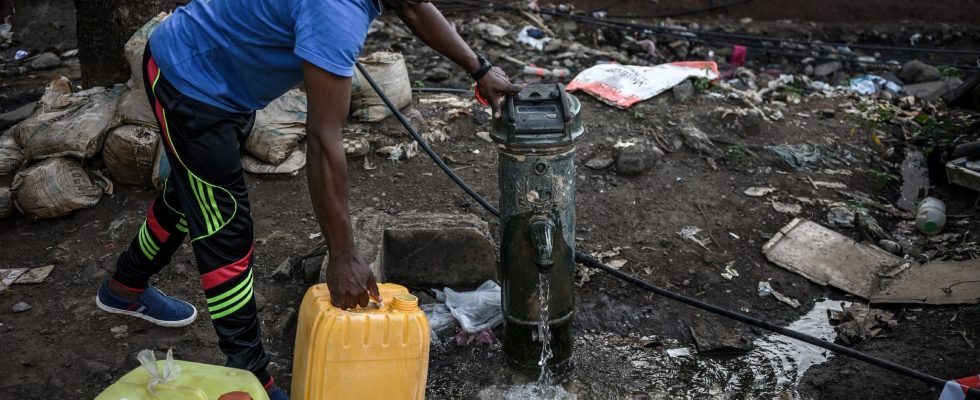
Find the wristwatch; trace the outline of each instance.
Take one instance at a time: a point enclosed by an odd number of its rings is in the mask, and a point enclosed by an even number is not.
[[[475,71],[468,74],[476,81],[479,81],[493,66],[484,54],[480,53],[477,53],[477,59],[480,63],[480,67]]]

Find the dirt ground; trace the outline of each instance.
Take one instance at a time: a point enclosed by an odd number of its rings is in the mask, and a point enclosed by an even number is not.
[[[737,107],[738,101],[698,94],[685,102],[676,101],[668,92],[628,110],[615,109],[580,93],[587,135],[577,149],[577,244],[581,250],[599,252],[619,247],[626,264],[621,268],[654,284],[777,324],[786,324],[802,316],[820,299],[856,301],[841,291],[816,285],[765,260],[759,248],[795,216],[826,223],[827,206],[804,203],[798,216],[776,212],[767,199],[744,196],[748,187],[773,186],[782,202],[798,197],[847,201],[833,189],[816,189],[807,179],[836,181],[894,204],[901,181],[881,177],[896,173],[905,149],[915,146],[896,139],[874,146],[866,135],[851,133],[856,124],[839,116],[821,117],[821,110],[857,100],[849,97],[811,98],[785,109],[783,121],[762,121],[756,130],[726,123],[715,111],[718,107]],[[118,186],[96,206],[59,219],[33,221],[20,216],[0,222],[0,268],[55,266],[53,274],[42,284],[12,286],[0,299],[0,397],[22,399],[90,398],[137,365],[135,354],[142,349],[173,349],[178,359],[223,364],[210,321],[203,317],[186,329],[169,329],[97,311],[93,299],[99,284],[112,272],[116,258],[134,236],[155,193],[146,189]],[[317,246],[319,229],[312,212],[304,173],[290,177],[247,176],[256,234],[255,285],[265,342],[273,360],[271,371],[288,389],[298,302],[311,281],[298,272],[286,280],[273,280],[269,275],[285,258],[305,255]],[[592,337],[611,344],[642,337],[690,345],[692,328],[753,339],[764,333],[640,291],[599,272],[577,290],[576,329],[580,342]],[[877,337],[853,348],[944,378],[965,377],[980,371],[980,306],[892,307],[901,323]],[[500,224],[461,191],[425,156],[394,162],[373,154],[349,160],[351,207],[394,214],[410,211],[473,213],[487,220],[495,233]],[[936,399],[939,391],[896,374],[839,356],[811,369],[803,378],[798,392],[804,399]],[[497,202],[496,149],[475,134],[489,129],[486,117],[453,116],[446,110],[416,103],[413,122],[428,130],[431,120],[445,120],[450,139],[433,145],[465,181],[493,202]],[[520,380],[508,375],[487,372],[506,369],[499,344],[462,346],[451,343],[432,349],[427,395],[434,399],[475,398],[487,386]],[[644,389],[643,382],[653,377],[637,375],[622,353],[583,351],[576,355],[577,371],[563,379],[567,388],[581,398],[671,398]],[[609,169],[595,171],[583,165],[598,154],[611,154],[617,140],[675,138],[680,127],[691,123],[711,136],[719,152],[712,157],[683,146],[666,154],[650,171],[635,177],[622,176]],[[854,159],[832,169],[847,169],[852,175],[794,171],[761,146],[810,143],[838,151],[847,150]],[[205,305],[189,244],[184,245],[152,284],[201,308]],[[960,223],[954,227],[973,242],[980,232],[976,212],[977,193],[939,182],[933,189]],[[0,112],[38,98],[46,74],[3,82],[0,92]],[[395,121],[350,125],[347,134],[369,138],[374,148],[405,142],[409,139]],[[797,310],[758,293],[757,283],[768,280],[779,291],[803,303]],[[715,242],[704,249],[676,234],[691,224],[702,228]],[[943,134],[977,137],[977,124]],[[663,352],[663,345],[630,346],[628,352]],[[411,65],[412,80],[426,78],[424,65]],[[732,280],[720,276],[729,262],[739,273]],[[894,227],[896,219],[875,213],[886,230]],[[58,73],[77,78],[77,66],[69,63]],[[21,301],[33,307],[25,313],[13,313],[10,308]],[[894,139],[902,136],[900,126],[885,126]],[[739,393],[720,398],[761,398]],[[839,231],[860,240],[854,229]]]

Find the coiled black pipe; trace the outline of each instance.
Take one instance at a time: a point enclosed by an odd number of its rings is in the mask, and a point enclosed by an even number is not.
[[[799,332],[782,327],[742,314],[664,289],[606,265],[592,256],[577,250],[575,256],[576,261],[601,270],[614,277],[651,292],[705,311],[808,343],[842,355],[856,359],[897,373],[936,387],[943,387],[947,381],[861,352]],[[384,93],[360,62],[355,65],[375,91],[397,119],[406,129],[412,137],[444,172],[462,189],[489,212],[499,218],[500,214],[498,209],[490,204],[452,171],[427,143]],[[969,395],[980,395],[980,390],[970,388]]]

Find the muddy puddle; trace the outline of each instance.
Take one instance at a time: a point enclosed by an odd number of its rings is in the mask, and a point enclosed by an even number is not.
[[[451,345],[433,348],[433,360],[439,360],[430,373],[429,398],[465,397],[492,400],[569,399],[612,399],[627,398],[662,399],[801,399],[795,388],[805,372],[813,366],[824,362],[833,355],[820,348],[778,335],[767,335],[754,340],[754,350],[744,354],[724,357],[699,356],[695,347],[671,340],[662,340],[655,337],[593,332],[581,332],[576,339],[573,371],[554,378],[559,386],[543,387],[537,384],[537,371],[516,371],[503,365],[504,361],[498,345],[466,348]],[[813,309],[787,327],[826,340],[833,340],[835,334],[827,319],[827,309],[841,309],[841,301],[825,300],[816,303]],[[453,371],[450,377],[442,371]]]

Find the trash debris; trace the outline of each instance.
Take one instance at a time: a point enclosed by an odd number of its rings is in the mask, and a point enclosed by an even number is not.
[[[70,93],[71,82],[64,78],[56,78],[48,85],[42,98],[42,102],[47,98],[51,103],[45,104],[35,114],[11,128],[5,135],[12,135],[28,157],[36,160],[54,157],[69,156],[81,159],[91,158],[102,149],[107,131],[116,121],[117,103],[125,87],[121,85],[108,89],[97,87],[76,93]],[[64,87],[67,83],[69,92],[64,92]]]
[[[673,349],[666,349],[665,351],[668,356],[672,358],[689,356],[692,354],[688,348],[675,348]]]
[[[123,338],[127,336],[128,334],[128,326],[126,325],[119,325],[121,326],[117,326],[110,328],[110,333],[112,333],[114,338]]]
[[[606,264],[611,267],[615,269],[619,269],[623,267],[627,262],[627,260],[625,259],[615,259],[608,261]]]
[[[903,92],[903,87],[899,84],[876,75],[862,75],[851,80],[849,84],[849,89],[858,94],[866,96],[877,93],[882,88],[896,94]]]
[[[245,144],[245,150],[252,156],[264,163],[276,165],[283,163],[296,149],[299,144],[306,137],[307,101],[306,94],[298,89],[292,89],[272,102],[263,109],[256,112],[254,126]]]
[[[16,50],[14,58],[17,62],[18,61],[25,59],[29,56],[30,53],[24,50]]]
[[[342,142],[347,157],[359,157],[368,155],[371,151],[371,146],[369,141],[364,137],[352,138],[354,137],[343,137]]]
[[[130,124],[139,125],[152,130],[158,130],[155,117],[144,91],[139,85],[139,89],[131,89],[126,91],[121,95],[117,115],[118,120],[125,124]],[[131,80],[131,84],[136,85]]]
[[[4,290],[4,286],[9,286],[17,284],[38,284],[43,282],[50,274],[54,270],[54,265],[50,265],[44,267],[30,268],[0,269],[0,293]]]
[[[410,104],[412,100],[411,83],[403,55],[399,53],[378,52],[359,59],[373,79],[397,108],[402,108]],[[351,113],[358,120],[365,122],[377,122],[383,120],[391,114],[381,99],[356,68],[352,84]]]
[[[883,250],[860,243],[811,221],[797,218],[785,226],[767,243],[763,246],[762,251],[768,260],[781,267],[798,274],[817,284],[834,287],[865,299],[870,299],[878,290],[880,278],[877,273],[883,269],[901,264],[903,260]]]
[[[16,174],[10,188],[17,207],[24,214],[38,218],[52,218],[66,215],[76,210],[93,206],[98,203],[103,193],[103,189],[93,183],[78,161],[72,158],[57,157],[47,159],[23,170]]]
[[[518,34],[516,41],[529,46],[539,51],[544,50],[545,45],[552,40],[551,38],[546,36],[540,29],[530,26],[525,26]]]
[[[122,125],[110,131],[105,141],[103,152],[103,159],[110,173],[115,181],[122,184],[152,186],[153,168],[158,152],[160,136],[157,130],[135,125]]]
[[[810,144],[788,145],[783,145],[775,146],[766,146],[765,148],[776,154],[789,166],[799,171],[805,171],[818,164],[822,163],[821,158],[821,154],[818,148]]]
[[[480,22],[473,26],[475,31],[480,32],[482,37],[489,41],[505,47],[510,47],[512,43],[506,39],[508,31],[500,26],[492,23]]]
[[[296,175],[306,164],[306,155],[307,151],[306,144],[302,143],[294,149],[286,159],[281,163],[277,165],[267,164],[247,154],[242,156],[242,165],[244,170],[251,173],[260,174],[285,174]]]
[[[14,304],[11,309],[13,313],[20,313],[25,312],[31,309],[33,307],[27,303],[23,302],[19,302],[15,304]]]
[[[894,319],[894,313],[889,311],[870,308],[865,304],[854,303],[849,306],[844,307],[842,311],[828,310],[828,317],[834,326],[840,340],[849,346],[859,342],[876,337],[884,329],[893,329],[898,326],[898,321]]]
[[[847,189],[847,185],[841,182],[814,181],[811,181],[812,185],[818,188],[823,188],[836,189],[838,190],[843,189]]]
[[[717,155],[720,151],[711,141],[711,140],[706,134],[696,127],[692,125],[683,125],[679,131],[685,143],[700,154]]]
[[[405,160],[413,158],[418,154],[418,143],[413,141],[411,142],[401,143],[397,145],[383,147],[378,149],[376,153],[386,156],[391,161]]]
[[[476,333],[470,333],[463,330],[457,332],[455,339],[458,346],[468,346],[475,343],[490,345],[496,343],[497,339],[493,330],[489,328],[486,328]]]
[[[648,99],[661,93],[692,77],[699,77],[716,80],[719,76],[717,65],[713,62],[681,62],[659,65],[652,67],[635,66],[616,64],[599,64],[582,71],[565,88],[569,91],[582,90],[608,104],[623,108],[627,108],[638,102]]]
[[[930,236],[938,234],[944,229],[946,222],[946,208],[944,202],[934,197],[927,197],[920,202],[916,214],[916,228],[921,232]]]
[[[798,204],[792,204],[780,202],[775,200],[771,200],[771,204],[774,210],[778,212],[787,214],[796,215],[802,212],[802,206]]]
[[[791,298],[773,289],[769,281],[760,281],[758,284],[758,289],[759,296],[763,297],[768,296],[772,296],[777,299],[777,300],[794,308],[798,308],[800,305],[799,301]]]
[[[50,52],[45,52],[35,57],[30,61],[29,65],[32,70],[45,70],[55,68],[61,65],[62,63],[61,59],[55,54]]]
[[[845,228],[853,228],[854,226],[855,214],[853,210],[844,203],[832,203],[827,215],[827,220],[829,225]]]
[[[771,187],[751,187],[742,192],[746,195],[752,197],[763,197],[767,195],[776,191],[778,189]]]
[[[731,280],[735,277],[740,276],[737,270],[733,268],[735,262],[733,261],[726,264],[725,269],[720,275],[727,280]]]
[[[698,237],[698,236],[702,230],[701,228],[694,226],[685,226],[678,234],[683,238],[689,240],[697,244],[708,251],[707,245],[711,243],[711,238],[702,238]]]
[[[531,65],[523,66],[522,74],[529,75],[541,77],[546,77],[565,78],[569,76],[573,72],[568,68],[543,68]]]
[[[477,334],[486,329],[491,329],[502,323],[503,319],[501,304],[500,286],[492,281],[486,281],[473,291],[459,292],[446,288],[436,296],[437,300],[444,294],[445,304],[431,304],[423,305],[422,308],[430,322],[430,326],[433,332],[442,332],[455,323],[459,323],[463,331],[473,334]]]

